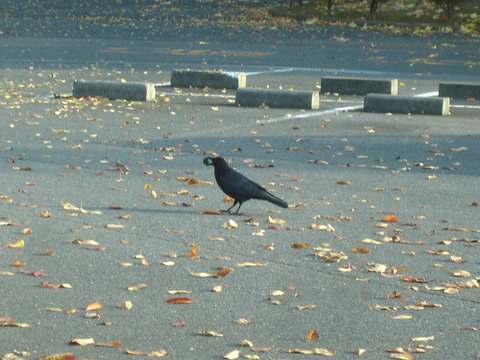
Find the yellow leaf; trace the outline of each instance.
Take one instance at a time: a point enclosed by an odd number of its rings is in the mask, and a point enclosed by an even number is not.
[[[458,270],[460,271],[456,271],[452,272],[453,275],[459,277],[471,277],[471,273],[465,270]]]
[[[420,337],[412,338],[412,341],[419,342],[424,342],[436,339],[434,335],[431,336],[425,337]]]
[[[149,286],[146,284],[140,283],[142,284],[137,284],[133,286],[129,287],[128,288],[129,291],[137,291],[145,288]]]
[[[194,178],[190,178],[187,180],[187,184],[188,186],[195,185],[200,185],[201,183],[198,179]]]
[[[399,315],[397,316],[391,316],[391,319],[396,320],[406,320],[414,318],[412,317],[414,316],[406,315]]]
[[[223,228],[230,229],[234,229],[238,228],[238,224],[234,221],[231,219],[226,222],[226,223],[222,225]]]
[[[133,308],[133,303],[130,301],[125,301],[116,305],[118,306],[116,307],[129,310]]]
[[[153,187],[149,184],[146,184],[144,187],[144,189],[150,189]]]
[[[238,359],[240,355],[240,351],[238,350],[234,350],[229,353],[223,356],[224,359],[233,360]]]
[[[243,263],[240,263],[235,266],[239,267],[263,267],[268,266],[268,263],[256,263],[247,262]]]
[[[222,338],[226,337],[222,334],[214,331],[201,331],[196,334],[198,335],[209,336],[214,337],[218,337]]]
[[[7,243],[5,247],[8,248],[23,248],[25,245],[25,243],[23,239],[21,239],[14,243],[8,244]]]
[[[268,217],[268,223],[272,224],[283,225],[287,224],[287,222],[283,219],[277,218],[273,218],[269,216]]]

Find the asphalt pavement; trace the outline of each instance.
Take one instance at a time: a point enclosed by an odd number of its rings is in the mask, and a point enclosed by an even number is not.
[[[0,225],[0,357],[32,359],[69,352],[79,359],[122,359],[164,355],[172,359],[311,359],[323,354],[338,359],[476,359],[480,351],[478,344],[480,274],[477,248],[479,240],[479,101],[453,101],[450,117],[363,113],[361,96],[321,95],[320,110],[241,108],[234,105],[235,92],[209,89],[174,89],[169,86],[170,73],[175,68],[218,69],[247,72],[247,86],[303,90],[317,90],[322,76],[341,75],[399,79],[401,95],[434,96],[440,81],[463,80],[480,82],[478,36],[440,33],[417,35],[400,31],[306,24],[267,16],[268,3],[253,1],[171,1],[128,2],[122,1],[55,2],[51,1],[2,1],[0,113],[1,134]],[[291,204],[288,210],[253,199],[242,206],[242,215],[210,214],[230,206],[214,180],[212,168],[203,165],[202,158],[213,153],[226,157],[232,166]],[[153,103],[70,98],[74,79],[155,82],[159,98]]]

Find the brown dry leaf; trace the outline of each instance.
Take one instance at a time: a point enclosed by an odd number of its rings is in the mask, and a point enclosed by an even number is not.
[[[295,249],[302,248],[309,248],[309,245],[308,244],[304,244],[294,243],[290,246]]]
[[[251,350],[255,352],[265,353],[273,351],[271,347],[266,347],[264,348],[252,348]]]
[[[121,346],[124,344],[120,341],[111,341],[107,343],[95,343],[95,346],[105,347],[109,347],[112,348]]]
[[[406,282],[424,283],[428,283],[429,281],[419,278],[418,278],[411,276],[405,276],[401,279]]]
[[[62,285],[51,283],[53,282],[41,282],[40,285],[40,287],[47,289],[51,289],[55,290],[60,288],[61,286]]]
[[[336,182],[338,183],[336,184],[341,185],[352,185],[352,182],[347,180],[340,180]]]
[[[198,335],[214,337],[224,338],[225,336],[223,334],[213,331],[201,331],[195,334]]]
[[[95,343],[93,338],[86,338],[84,339],[73,339],[68,343],[71,345],[77,345],[81,346],[94,345]]]
[[[359,253],[363,253],[363,254],[367,253],[371,253],[371,250],[367,248],[356,248],[352,249],[352,252]]]
[[[318,305],[312,304],[310,305],[300,305],[296,307],[297,309],[302,310],[312,310],[318,307],[316,306]]]
[[[177,298],[172,298],[167,300],[166,302],[170,304],[191,304],[194,302],[188,297],[175,297]]]
[[[216,274],[215,272],[215,277],[219,278],[223,278],[227,276],[231,271],[232,273],[232,269],[227,267],[219,267],[219,270]]]
[[[223,213],[223,212],[219,210],[215,210],[205,209],[200,212],[200,214],[205,215],[222,215]]]
[[[319,338],[318,332],[317,332],[316,329],[313,330],[309,333],[307,334],[306,339],[308,341],[314,340],[318,340]]]
[[[396,291],[394,291],[387,296],[390,298],[404,298],[405,296],[401,294]]]
[[[38,360],[76,360],[76,358],[74,354],[70,353],[60,353],[56,354],[46,355],[39,358]]]

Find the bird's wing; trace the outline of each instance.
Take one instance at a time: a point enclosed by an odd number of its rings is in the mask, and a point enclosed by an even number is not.
[[[225,171],[215,175],[218,183],[221,189],[228,195],[234,198],[257,198],[266,191],[262,186],[249,179],[243,175],[232,169],[229,171]]]

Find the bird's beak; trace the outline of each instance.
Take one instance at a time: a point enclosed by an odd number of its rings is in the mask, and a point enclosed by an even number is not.
[[[203,163],[206,165],[213,165],[213,163],[212,158],[208,157],[206,157],[203,159]]]

